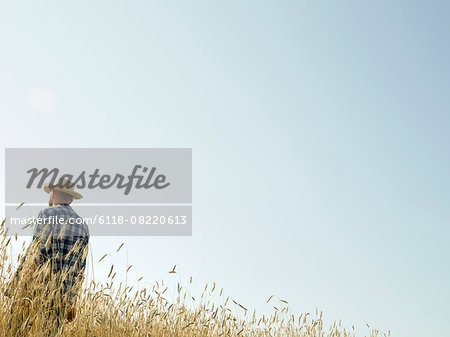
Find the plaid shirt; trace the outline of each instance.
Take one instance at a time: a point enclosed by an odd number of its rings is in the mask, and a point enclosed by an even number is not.
[[[33,240],[40,240],[39,247],[38,257],[36,262],[41,265],[47,262],[51,262],[51,267],[52,273],[58,277],[65,276],[61,279],[62,285],[62,291],[68,295],[71,302],[76,294],[76,289],[77,281],[82,279],[86,264],[86,255],[89,238],[89,233],[88,228],[81,217],[67,204],[59,204],[40,211],[34,232]]]

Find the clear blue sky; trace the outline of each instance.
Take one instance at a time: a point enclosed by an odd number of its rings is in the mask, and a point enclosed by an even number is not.
[[[446,1],[259,1],[72,1],[0,1],[0,140],[3,147],[193,147],[193,183],[194,235],[188,238],[92,238],[94,260],[126,241],[129,261],[149,281],[169,278],[168,270],[177,263],[181,279],[192,275],[200,285],[214,280],[247,307],[267,312],[266,299],[272,294],[288,300],[294,313],[323,309],[328,320],[343,319],[343,325],[360,327],[366,323],[383,330],[391,329],[393,336],[445,336],[450,325],[449,210],[450,195],[449,122],[450,3]],[[106,268],[100,266],[94,272],[99,279]],[[4,159],[1,155],[0,174],[4,174]]]

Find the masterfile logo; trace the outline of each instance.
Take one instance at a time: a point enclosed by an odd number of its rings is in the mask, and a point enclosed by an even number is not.
[[[129,149],[101,148],[41,148],[37,149],[29,148],[7,148],[5,152],[5,203],[42,203],[42,187],[47,182],[54,184],[61,178],[65,179],[76,185],[76,189],[87,195],[79,203],[192,203],[192,149],[171,148],[167,149],[153,148],[133,148]]]
[[[166,176],[162,174],[155,175],[156,167],[149,169],[140,165],[135,165],[130,175],[126,176],[117,173],[112,176],[108,174],[100,175],[98,167],[92,174],[82,171],[78,177],[71,174],[61,174],[58,168],[49,169],[45,168],[39,169],[34,167],[26,172],[30,174],[30,178],[26,187],[28,189],[32,188],[37,179],[36,188],[42,188],[46,180],[52,185],[58,184],[57,180],[60,179],[63,181],[59,187],[66,187],[72,184],[79,189],[92,189],[96,188],[107,189],[114,188],[123,189],[125,195],[129,194],[132,188],[140,189],[141,188],[148,189],[152,188],[161,189],[168,187],[170,183],[166,181]],[[137,173],[142,169],[142,174]]]
[[[86,216],[86,222],[90,224],[91,235],[191,235],[192,215],[192,148],[172,148],[168,149],[154,148],[37,148],[7,148],[5,152],[5,213],[11,227],[20,235],[27,235],[18,226],[24,224],[25,220],[35,217],[41,209],[47,206],[48,198],[47,192],[53,189],[72,189],[83,196],[77,200],[72,205],[78,208],[80,215]],[[16,218],[19,213],[22,219]]]

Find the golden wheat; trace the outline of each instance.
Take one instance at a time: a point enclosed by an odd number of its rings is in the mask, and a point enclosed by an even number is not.
[[[2,223],[0,230],[0,307],[0,337],[20,336],[33,337],[51,336],[128,337],[148,336],[157,337],[179,337],[196,336],[200,337],[245,336],[265,337],[269,336],[328,337],[347,337],[354,336],[354,328],[348,330],[335,322],[330,328],[324,328],[322,313],[317,310],[314,318],[308,313],[297,316],[290,312],[287,301],[283,299],[278,300],[279,307],[268,317],[264,315],[259,316],[237,301],[228,297],[224,299],[223,288],[217,297],[212,297],[216,284],[209,288],[207,284],[199,300],[195,299],[184,286],[178,283],[175,299],[169,300],[164,297],[168,287],[164,286],[164,282],[157,282],[151,288],[135,289],[122,283],[114,284],[114,264],[110,269],[106,284],[92,282],[79,289],[75,321],[58,324],[55,318],[58,310],[64,310],[65,299],[58,293],[59,285],[57,280],[52,279],[45,267],[35,270],[30,266],[35,248],[31,244],[20,258],[20,270],[17,274],[12,266],[7,248],[11,242],[11,237],[7,237]],[[382,335],[378,330],[370,329],[367,336],[374,337]],[[268,302],[275,297],[270,295]],[[107,257],[106,253],[99,261]],[[176,272],[174,267],[170,272]],[[189,284],[193,283],[190,277]],[[117,250],[122,248],[123,243]]]

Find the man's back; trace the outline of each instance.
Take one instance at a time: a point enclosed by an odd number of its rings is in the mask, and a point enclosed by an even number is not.
[[[64,274],[63,291],[68,293],[71,300],[75,295],[75,291],[74,287],[77,280],[82,278],[85,268],[87,247],[89,239],[89,232],[81,217],[67,204],[61,204],[44,209],[39,213],[35,230],[33,240],[40,240],[38,259],[37,263],[42,266],[49,261],[53,275],[59,276]]]

